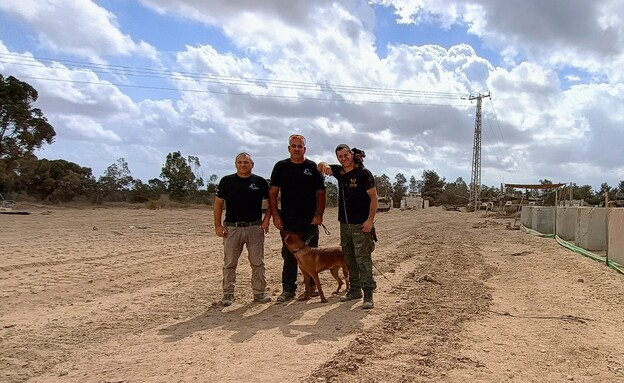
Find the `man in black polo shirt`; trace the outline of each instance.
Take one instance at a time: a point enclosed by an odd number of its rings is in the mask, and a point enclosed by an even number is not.
[[[339,194],[339,212],[338,217],[340,224],[341,246],[345,255],[349,273],[350,289],[341,300],[347,301],[361,298],[364,291],[363,306],[364,310],[374,308],[373,297],[373,292],[376,288],[376,283],[373,277],[372,266],[372,252],[375,246],[374,221],[378,203],[377,193],[373,174],[363,166],[363,152],[359,152],[357,158],[347,145],[341,143],[335,150],[340,165],[330,165],[321,161],[318,166],[319,171],[326,175],[332,175],[338,180]]]
[[[305,137],[296,134],[290,136],[288,150],[290,154],[290,158],[279,161],[274,166],[270,180],[269,203],[275,227],[282,231],[290,231],[304,234],[303,241],[311,247],[318,247],[319,233],[318,227],[322,222],[326,199],[324,179],[317,169],[316,163],[305,158],[306,146]],[[290,252],[282,241],[282,255],[284,262],[282,274],[282,281],[283,293],[277,298],[277,302],[286,302],[294,298],[296,290],[296,284],[298,265],[295,256]],[[278,194],[281,194],[281,208],[278,210]]]
[[[269,229],[271,213],[269,209],[262,220],[262,201],[268,197],[268,184],[267,180],[252,173],[254,163],[249,153],[239,153],[235,159],[236,173],[224,177],[220,180],[214,203],[214,221],[216,236],[223,237],[224,247],[223,288],[222,305],[226,307],[231,305],[234,299],[234,293],[236,281],[236,270],[239,258],[245,244],[248,252],[248,258],[252,268],[251,283],[254,295],[254,301],[267,304],[272,299],[265,294],[266,284],[264,257],[264,238]],[[225,222],[221,222],[224,203],[226,205]]]

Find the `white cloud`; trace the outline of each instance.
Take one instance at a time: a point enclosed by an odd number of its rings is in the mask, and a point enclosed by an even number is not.
[[[0,11],[4,12],[22,20],[37,32],[40,43],[53,51],[73,54],[79,56],[88,58],[96,62],[101,62],[104,55],[126,55],[137,54],[155,59],[157,55],[156,49],[143,41],[136,42],[128,35],[121,32],[117,24],[115,16],[104,8],[89,0],[21,0],[11,2],[5,1],[0,3]]]
[[[92,141],[117,142],[121,142],[121,138],[116,133],[106,129],[99,123],[83,116],[77,116],[65,115],[63,116],[53,116],[54,126],[56,127],[57,133],[65,135],[69,138],[80,141]]]

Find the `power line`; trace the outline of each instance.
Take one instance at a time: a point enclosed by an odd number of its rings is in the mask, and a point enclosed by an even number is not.
[[[259,97],[287,99],[326,101],[359,103],[376,104],[414,105],[423,106],[465,106],[465,104],[454,104],[450,103],[440,104],[413,102],[366,100],[322,97],[277,95],[273,94],[259,94],[238,92],[201,89],[184,89],[168,87],[149,86],[139,85],[131,85],[119,83],[107,82],[86,81],[62,79],[57,79],[29,76],[20,76],[20,78],[44,81],[65,82],[81,84],[112,86],[141,89],[168,91],[199,93],[223,94],[237,96]]]
[[[26,56],[0,53],[0,62],[7,64],[39,67],[43,64],[53,65],[58,64],[74,70],[88,70],[94,73],[126,77],[147,78],[184,82],[190,82],[194,81],[202,83],[242,87],[263,87],[269,89],[295,90],[313,92],[369,96],[379,96],[403,98],[415,98],[459,100],[466,99],[466,94],[459,93],[427,91],[360,86],[356,86],[286,80],[273,80],[249,77],[226,76],[217,74],[176,71],[171,70],[89,63],[78,61]],[[137,85],[109,82],[85,81],[44,77],[26,77],[44,81],[57,81],[89,84],[122,86],[132,88],[190,92],[231,94],[241,96],[271,97],[278,98],[319,100],[349,102],[421,105],[433,106],[441,104],[390,100],[379,101],[371,100],[345,99],[324,97],[275,95],[251,92],[196,89],[187,89],[153,86]],[[465,104],[447,104],[442,105],[461,106]]]

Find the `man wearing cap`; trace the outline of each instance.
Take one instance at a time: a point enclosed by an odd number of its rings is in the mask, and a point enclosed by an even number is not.
[[[339,214],[341,246],[344,253],[349,271],[350,290],[340,300],[348,301],[362,298],[362,291],[364,292],[363,301],[363,309],[370,309],[374,307],[373,298],[373,292],[376,288],[376,283],[373,277],[372,266],[372,252],[375,247],[375,237],[374,220],[378,203],[377,193],[373,174],[363,166],[364,151],[351,150],[346,144],[339,144],[335,150],[336,156],[341,165],[330,165],[324,162],[318,163],[318,170],[324,175],[332,175],[338,180],[339,196]]]
[[[290,136],[288,144],[289,158],[279,161],[275,164],[270,177],[269,204],[275,227],[282,232],[289,231],[304,234],[302,240],[311,247],[318,247],[319,233],[318,227],[322,222],[326,199],[324,178],[317,169],[316,163],[306,158],[306,139],[301,135],[295,134]],[[298,266],[295,256],[288,249],[282,241],[282,256],[284,261],[282,275],[282,294],[277,298],[277,302],[287,302],[295,297]],[[280,197],[281,208],[278,210],[278,193]]]
[[[265,293],[266,285],[264,258],[264,238],[269,229],[271,214],[269,210],[262,219],[262,199],[267,199],[269,186],[267,180],[252,173],[254,163],[249,153],[239,153],[235,159],[236,173],[224,177],[220,180],[214,203],[214,221],[216,236],[223,237],[224,249],[223,286],[222,306],[227,307],[233,303],[236,280],[236,268],[244,246],[247,246],[248,258],[252,269],[251,282],[255,302],[268,303],[272,299]],[[226,205],[225,222],[221,222],[224,203]]]

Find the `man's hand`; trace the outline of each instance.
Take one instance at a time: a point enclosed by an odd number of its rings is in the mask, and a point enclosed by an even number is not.
[[[362,232],[367,233],[371,232],[373,226],[373,222],[372,220],[368,220],[364,222],[362,226]]]
[[[321,174],[323,174],[329,176],[333,175],[330,165],[324,162],[320,162],[317,167],[317,168]]]
[[[273,223],[276,228],[281,231],[283,228],[283,223],[281,217],[278,215],[280,214],[275,214],[271,217],[273,217]]]
[[[322,224],[323,220],[323,215],[319,213],[315,214],[311,223],[313,225],[314,225],[318,226]]]
[[[215,225],[215,232],[217,236],[225,238],[226,237],[228,233],[226,228],[225,227],[221,225],[217,225],[216,227]]]
[[[269,232],[270,224],[268,220],[266,223],[264,221],[261,225],[261,228],[264,232],[266,234]]]

